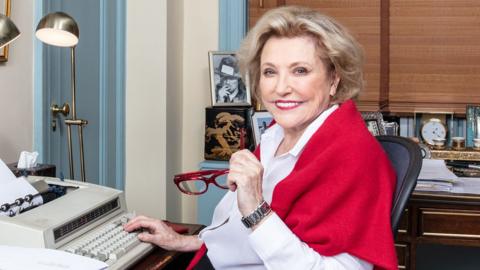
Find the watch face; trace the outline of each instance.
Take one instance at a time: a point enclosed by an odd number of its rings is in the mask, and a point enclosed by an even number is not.
[[[446,137],[447,131],[445,126],[439,119],[433,118],[424,123],[421,129],[421,135],[423,139],[426,143],[430,145],[434,145],[434,143],[433,139],[445,139]]]

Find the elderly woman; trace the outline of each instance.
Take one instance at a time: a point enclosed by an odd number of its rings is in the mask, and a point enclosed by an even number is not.
[[[127,231],[146,226],[150,231],[139,235],[140,240],[154,243],[166,249],[185,251],[198,250],[199,265],[190,264],[192,269],[370,269],[397,269],[390,220],[391,204],[395,182],[394,172],[381,147],[368,131],[352,100],[363,87],[362,73],[363,57],[359,45],[345,29],[331,18],[308,9],[297,7],[283,7],[271,11],[264,15],[247,35],[238,54],[242,74],[250,78],[250,87],[276,121],[262,136],[260,145],[254,153],[244,150],[235,153],[230,160],[227,181],[230,190],[216,207],[211,224],[197,236],[185,236],[177,234],[162,222],[144,217],[137,217],[125,226]]]

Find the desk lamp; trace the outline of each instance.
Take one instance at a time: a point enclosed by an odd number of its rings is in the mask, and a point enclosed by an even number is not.
[[[62,12],[54,12],[48,14],[41,19],[36,28],[36,37],[44,43],[59,47],[67,47],[71,48],[71,83],[72,99],[71,106],[72,118],[63,120],[67,127],[68,150],[69,158],[70,179],[74,179],[73,153],[72,144],[71,125],[78,126],[78,132],[80,148],[81,176],[81,180],[85,183],[85,166],[84,159],[83,136],[83,126],[88,124],[87,120],[77,119],[76,114],[76,88],[75,65],[75,48],[79,40],[79,29],[77,24],[73,18],[67,14]],[[65,116],[69,115],[70,109],[68,103],[65,103],[61,109],[56,105],[51,106],[51,110],[54,115],[61,113]]]
[[[19,37],[20,33],[18,29],[11,19],[3,14],[0,14],[0,49],[7,45]]]

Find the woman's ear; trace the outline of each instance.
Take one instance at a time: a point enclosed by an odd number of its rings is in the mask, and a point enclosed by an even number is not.
[[[330,96],[335,96],[340,80],[339,74],[335,73],[332,79],[330,90]]]

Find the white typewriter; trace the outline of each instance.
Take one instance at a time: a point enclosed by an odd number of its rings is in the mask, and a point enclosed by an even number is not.
[[[140,259],[154,247],[150,244],[140,242],[137,237],[138,232],[127,233],[123,230],[123,226],[133,215],[127,211],[124,194],[122,191],[97,185],[69,180],[61,181],[57,178],[35,177],[30,176],[28,180],[33,184],[42,182],[43,186],[65,190],[64,194],[57,197],[48,202],[13,216],[0,216],[0,242],[4,245],[12,245],[26,247],[47,248],[61,250],[97,259],[105,262],[109,265],[109,269],[125,269]]]

